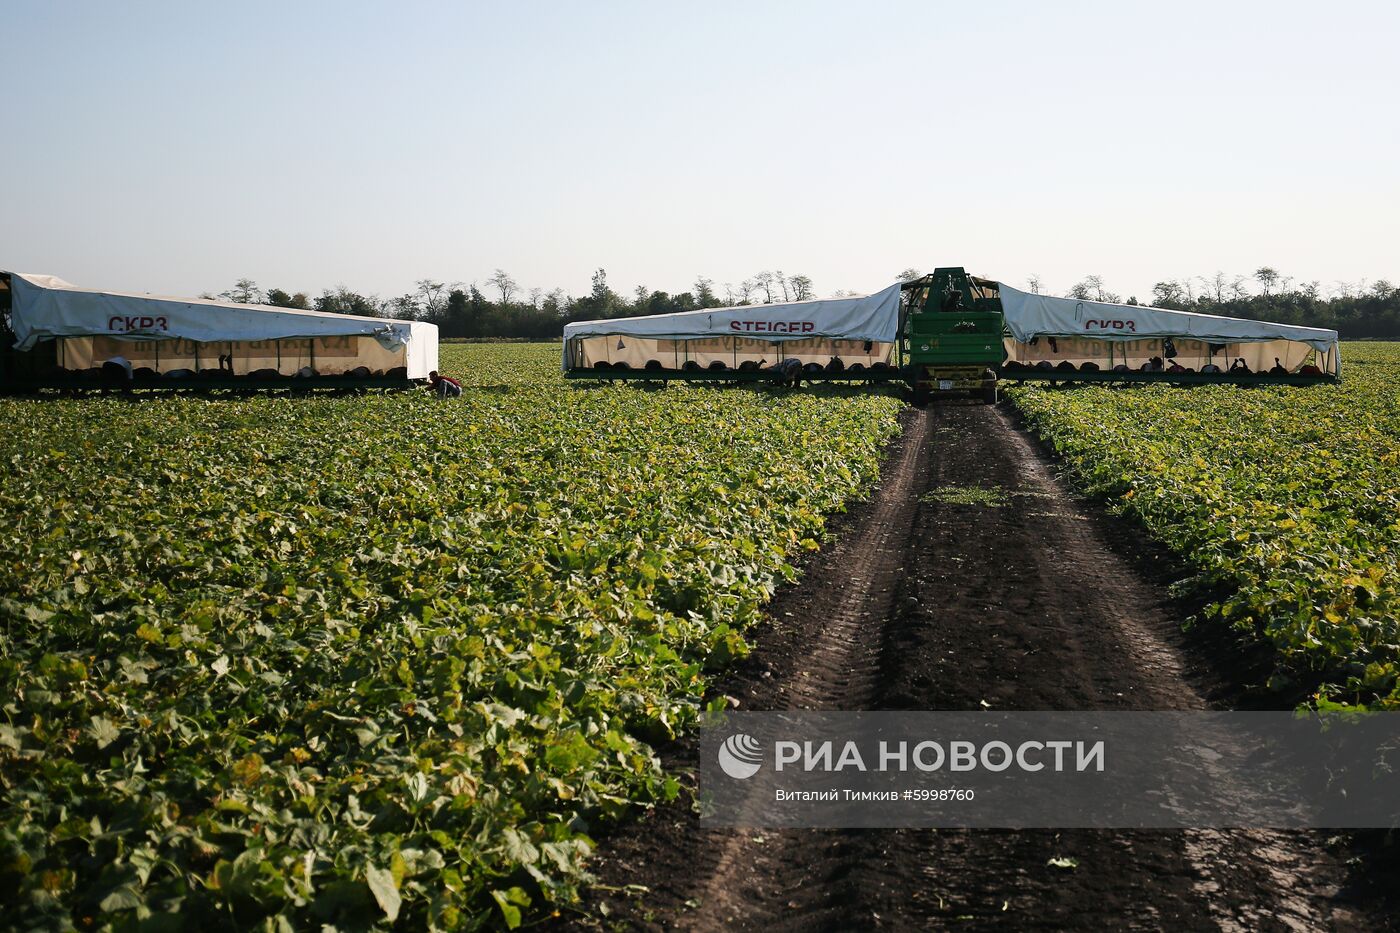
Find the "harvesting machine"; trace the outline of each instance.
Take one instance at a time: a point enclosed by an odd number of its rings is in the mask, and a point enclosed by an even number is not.
[[[1000,381],[1225,383],[1244,384],[1307,384],[1337,380],[1341,370],[1336,331],[1166,309],[1025,293],[998,281],[969,275],[963,267],[939,267],[930,273],[866,296],[712,309],[572,323],[564,330],[563,369],[567,379],[745,382],[772,379],[795,360],[805,381],[907,383],[916,402],[941,394],[969,395],[994,404]]]
[[[438,366],[438,332],[435,324],[205,299],[193,299],[103,291],[75,286],[51,276],[0,271],[0,392],[30,392],[42,389],[79,390],[206,390],[210,389],[328,391],[405,388],[419,384]]]
[[[900,337],[901,370],[912,389],[916,403],[925,402],[934,392],[977,394],[987,403],[996,403],[998,371],[1006,355],[1003,343],[1005,325],[996,282],[969,275],[961,267],[937,268],[933,273],[904,284],[904,311]]]

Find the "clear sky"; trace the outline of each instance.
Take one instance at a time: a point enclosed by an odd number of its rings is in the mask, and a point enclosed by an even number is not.
[[[819,293],[883,288],[905,266],[958,265],[1017,285],[1036,272],[1055,293],[1095,272],[1115,291],[1146,297],[1154,280],[1274,266],[1300,280],[1400,279],[1400,3],[1166,2],[522,2],[516,3],[182,2],[2,2],[0,92],[5,117],[0,156],[0,269],[49,273],[90,286],[182,294],[227,289],[237,277],[312,294],[339,284],[388,297],[412,290],[414,279],[481,281],[501,266],[525,285],[582,293],[599,265],[619,292],[639,284],[681,292],[701,273],[723,284],[768,268],[811,275]]]

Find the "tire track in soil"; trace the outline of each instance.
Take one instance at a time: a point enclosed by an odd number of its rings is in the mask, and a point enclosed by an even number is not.
[[[1054,473],[1052,461],[999,410],[950,407],[939,410],[933,456],[935,490],[973,486],[1005,496],[1001,508],[927,502],[919,517],[909,594],[921,607],[894,629],[882,671],[888,676],[884,705],[892,708],[1003,709],[1205,709],[1211,669],[1191,652],[1175,609],[1161,587],[1145,579],[1129,558],[1133,535],[1069,490]],[[906,831],[900,845],[868,837],[855,859],[865,892],[908,891],[916,876],[925,878],[927,896],[874,898],[845,919],[874,924],[876,917],[898,917],[891,927],[957,922],[959,928],[992,926],[1222,929],[1375,929],[1356,905],[1339,896],[1348,880],[1344,865],[1326,849],[1325,834],[1297,831],[1065,831]],[[1050,857],[1078,857],[1080,869],[1063,874],[1046,866]],[[880,857],[891,848],[903,851],[898,858]]]
[[[856,708],[868,704],[880,684],[877,677],[883,642],[878,629],[891,617],[897,577],[911,541],[915,502],[926,489],[929,471],[926,455],[931,423],[928,413],[909,409],[902,415],[903,429],[887,450],[879,482],[867,500],[855,502],[828,523],[832,539],[806,562],[798,585],[782,588],[767,608],[768,623],[746,635],[756,650],[713,687],[713,694],[730,696],[745,709]],[[752,925],[771,915],[814,915],[828,899],[822,886],[845,866],[841,851],[826,841],[814,846],[811,834],[802,832],[744,834],[702,827],[684,794],[679,801],[658,805],[644,820],[617,828],[596,850],[590,865],[600,884],[586,892],[582,913],[563,918],[558,925],[588,929],[721,929],[741,923],[734,914],[741,911]],[[697,748],[692,736],[660,751],[666,769],[683,777],[694,767]],[[624,890],[628,885],[645,889],[640,895]],[[834,840],[843,833],[822,832],[823,838]]]
[[[842,582],[818,623],[822,636],[802,654],[797,675],[789,684],[778,684],[778,693],[762,709],[867,709],[877,698],[883,626],[892,613],[904,555],[910,544],[915,506],[927,480],[928,468],[924,456],[930,434],[928,412],[918,412],[908,425],[871,508],[822,573],[839,569]],[[832,907],[819,884],[844,867],[844,853],[832,847],[814,854],[808,831],[766,833],[723,832],[718,861],[692,898],[704,907],[690,925],[695,930],[727,930],[739,922],[768,927],[799,908],[808,922]],[[802,872],[808,898],[799,906],[780,895],[792,885],[794,867]]]
[[[1201,709],[1222,675],[1182,637],[1178,610],[1132,559],[1143,551],[1131,532],[1070,492],[1054,473],[1052,460],[1000,410],[985,406],[941,405],[910,413],[872,501],[855,509],[836,544],[818,554],[801,582],[774,600],[772,629],[757,633],[754,656],[722,686],[748,709],[996,709]],[[702,828],[686,803],[661,806],[647,819],[623,829],[601,845],[594,866],[606,891],[642,884],[647,892],[631,899],[595,893],[578,925],[634,928],[824,930],[959,927],[1282,930],[1393,928],[1393,920],[1357,893],[1322,833],[1217,831],[800,830],[737,831]],[[1003,498],[1001,506],[940,501],[939,491],[972,487]],[[675,766],[694,767],[694,744],[671,750]],[[1072,873],[1050,869],[1048,859],[1068,855],[1080,861]]]

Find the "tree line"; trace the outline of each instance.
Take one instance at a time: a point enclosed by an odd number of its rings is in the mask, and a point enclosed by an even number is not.
[[[1326,287],[1319,281],[1299,281],[1268,265],[1256,269],[1251,276],[1230,275],[1218,270],[1214,275],[1162,280],[1153,285],[1150,306],[1297,325],[1335,329],[1343,339],[1400,339],[1400,289],[1386,280],[1350,282],[1338,281]],[[1101,276],[1091,275],[1074,284],[1064,297],[1086,300],[1121,302],[1123,298],[1108,288]],[[1041,293],[1043,284],[1039,276],[1031,276],[1027,283],[1032,292]],[[1140,304],[1136,296],[1129,296],[1126,304]]]
[[[669,293],[640,285],[625,295],[613,289],[603,268],[595,271],[589,293],[572,297],[560,289],[523,288],[512,276],[499,268],[481,284],[419,280],[414,291],[390,299],[361,294],[341,286],[316,296],[274,288],[264,289],[248,278],[216,296],[238,302],[351,314],[427,321],[438,325],[442,337],[556,339],[571,321],[668,313],[709,308],[805,300],[816,297],[810,276],[766,270],[740,282],[717,285],[710,279],[699,275],[688,291]],[[1328,288],[1318,281],[1299,281],[1265,265],[1249,276],[1216,274],[1158,281],[1153,287],[1149,306],[1336,329],[1346,339],[1400,339],[1400,289],[1388,281],[1335,282]],[[1099,275],[1089,275],[1074,284],[1063,296],[1083,300],[1125,302]],[[1034,274],[1026,280],[1030,292],[1045,293],[1044,281]],[[920,276],[919,268],[901,270],[898,281]],[[1130,295],[1125,303],[1140,305],[1139,297]],[[838,290],[832,297],[854,294]]]
[[[727,283],[717,287],[711,279],[699,275],[689,291],[670,293],[638,285],[628,296],[615,291],[609,283],[606,270],[599,268],[593,275],[590,292],[574,298],[558,288],[547,292],[539,288],[524,289],[513,277],[499,268],[482,283],[445,283],[427,279],[417,281],[415,291],[387,299],[358,293],[343,286],[323,291],[319,296],[273,288],[263,289],[252,279],[242,278],[228,291],[200,296],[251,304],[432,322],[437,325],[443,338],[560,338],[564,324],[574,321],[668,313],[722,307],[814,299],[813,280],[807,275],[765,270],[737,284]]]

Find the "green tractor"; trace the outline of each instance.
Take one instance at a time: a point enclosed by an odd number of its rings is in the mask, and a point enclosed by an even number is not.
[[[996,282],[968,275],[962,267],[947,267],[903,284],[905,301],[900,335],[905,374],[911,383],[915,404],[924,404],[934,393],[978,396],[987,404],[996,404],[998,370],[1005,357],[1003,338],[1005,323]]]

